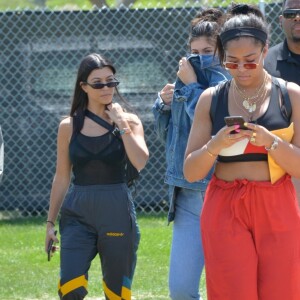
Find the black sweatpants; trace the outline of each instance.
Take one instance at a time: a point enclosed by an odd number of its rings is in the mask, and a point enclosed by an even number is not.
[[[140,235],[136,219],[134,206],[130,192],[125,184],[112,184],[108,185],[75,186],[71,192],[66,198],[61,209],[60,229],[61,241],[60,249],[61,263],[61,273],[58,292],[61,299],[68,300],[76,300],[83,299],[87,293],[88,273],[91,263],[95,256],[99,253],[101,263],[103,279],[103,287],[106,299],[113,300],[127,300],[131,299],[131,285],[136,263],[136,254],[139,242]]]

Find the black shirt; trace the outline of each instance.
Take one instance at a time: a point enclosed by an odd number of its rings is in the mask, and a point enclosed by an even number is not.
[[[74,179],[73,184],[77,185],[115,184],[118,183],[125,182],[125,149],[122,140],[114,136],[111,132],[95,137],[86,136],[79,132],[77,135],[74,132],[69,146],[69,153],[73,168]]]
[[[296,59],[294,54],[288,49],[287,42],[285,39],[284,42],[280,43],[269,49],[267,56],[264,62],[264,67],[270,75],[281,78],[287,81],[296,83],[300,86],[300,63],[299,59]]]

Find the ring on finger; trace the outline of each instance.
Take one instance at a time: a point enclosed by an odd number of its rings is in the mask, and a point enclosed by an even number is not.
[[[251,136],[250,141],[251,143],[255,143],[255,137],[253,136]]]
[[[252,133],[252,137],[254,137],[255,138],[257,134],[258,133],[254,132]]]

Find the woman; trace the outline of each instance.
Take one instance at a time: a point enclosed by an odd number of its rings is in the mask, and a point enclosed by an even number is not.
[[[259,300],[300,299],[300,214],[290,176],[300,177],[300,88],[292,83],[283,84],[280,80],[270,76],[263,68],[263,62],[268,50],[267,45],[268,35],[267,26],[262,18],[251,14],[234,16],[226,21],[219,36],[217,45],[220,61],[230,72],[233,79],[215,88],[207,89],[201,96],[196,108],[194,121],[189,138],[184,163],[184,174],[190,183],[204,178],[215,163],[215,171],[207,189],[201,219],[202,236],[205,256],[208,300],[227,299]],[[241,125],[225,126],[224,117],[237,115],[244,117],[246,129],[241,129]]]
[[[143,169],[148,159],[148,150],[145,142],[142,124],[136,115],[126,113],[120,104],[112,102],[114,93],[119,83],[115,77],[115,69],[111,62],[102,56],[94,53],[87,56],[83,59],[79,67],[70,115],[60,123],[58,132],[57,153],[57,164],[50,197],[50,205],[48,214],[45,247],[46,251],[50,240],[58,241],[54,233],[55,222],[61,206],[60,230],[61,240],[61,276],[59,284],[59,295],[61,299],[83,299],[87,293],[88,272],[91,262],[96,255],[100,255],[103,278],[103,287],[106,299],[131,299],[131,285],[136,262],[136,253],[139,241],[139,231],[137,225],[133,202],[128,188],[125,182],[125,155],[139,171]],[[72,170],[74,187],[63,201],[69,186],[71,169]]]
[[[220,67],[219,62],[213,55],[217,33],[223,21],[223,13],[217,9],[207,9],[200,14],[192,22],[188,44],[191,55],[187,58],[182,58],[179,63],[178,77],[175,84],[175,90],[173,100],[172,99],[173,94],[171,85],[167,85],[161,92],[161,96],[156,101],[153,107],[157,131],[159,135],[165,143],[166,149],[167,167],[165,181],[169,186],[170,207],[168,217],[169,222],[174,221],[169,276],[169,287],[171,299],[175,300],[200,299],[199,284],[204,264],[204,260],[200,232],[200,226],[199,217],[202,207],[203,194],[206,188],[209,178],[206,178],[195,183],[188,183],[183,176],[183,166],[184,154],[191,125],[194,115],[194,110],[200,94],[207,88],[227,79],[229,75],[225,69]]]

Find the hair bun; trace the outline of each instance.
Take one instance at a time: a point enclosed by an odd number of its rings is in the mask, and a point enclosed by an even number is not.
[[[235,15],[242,14],[247,14],[251,11],[250,7],[246,4],[236,4],[238,5],[234,5],[231,10],[231,13]]]
[[[224,15],[224,14],[220,9],[214,8],[211,8],[198,12],[194,18],[191,23],[192,25],[193,26],[200,22],[212,22],[221,23],[223,19]]]

